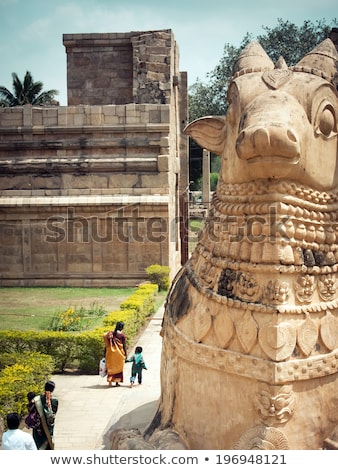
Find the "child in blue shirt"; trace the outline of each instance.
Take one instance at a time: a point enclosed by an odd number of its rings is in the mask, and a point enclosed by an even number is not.
[[[130,388],[132,388],[134,384],[137,375],[138,383],[140,386],[142,383],[142,371],[143,369],[147,370],[147,368],[144,362],[143,356],[142,353],[143,349],[140,345],[135,348],[135,352],[128,360],[127,358],[125,362],[132,362],[132,365],[130,381]]]

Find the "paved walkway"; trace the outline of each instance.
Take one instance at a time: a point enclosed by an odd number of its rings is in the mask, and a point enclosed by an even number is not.
[[[142,431],[150,422],[156,411],[158,400],[160,396],[160,366],[162,342],[160,332],[164,309],[162,306],[151,319],[147,327],[136,343],[143,347],[144,360],[148,369],[143,372],[143,384],[129,388],[129,380],[131,368],[131,363],[126,363],[124,371],[124,383],[119,387],[108,387],[106,378],[102,378],[98,375],[78,375],[70,374],[54,375],[52,379],[56,382],[55,394],[59,400],[59,409],[57,415],[54,434],[55,450],[82,450],[109,449],[109,437],[112,429],[136,427]],[[128,356],[132,354],[133,350],[129,349]]]

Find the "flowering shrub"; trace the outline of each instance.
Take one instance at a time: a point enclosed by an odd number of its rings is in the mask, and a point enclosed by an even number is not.
[[[69,307],[66,311],[59,314],[54,315],[50,329],[56,331],[76,331],[81,329],[81,325],[82,319],[80,315],[75,311],[74,307]]]
[[[51,324],[49,329],[53,331],[82,331],[90,327],[92,321],[98,318],[103,316],[107,313],[105,309],[101,306],[95,303],[89,308],[82,307],[78,308],[70,307],[65,311],[60,313],[55,314],[52,319]]]
[[[0,372],[0,416],[4,418],[8,412],[16,412],[23,416],[27,411],[27,393],[31,391],[37,393],[42,393],[45,382],[50,379],[55,366],[53,359],[48,355],[37,353],[25,353],[21,354],[15,353],[1,353]]]

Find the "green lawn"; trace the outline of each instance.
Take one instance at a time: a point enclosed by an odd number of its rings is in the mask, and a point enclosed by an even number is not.
[[[95,304],[101,306],[109,312],[118,309],[121,302],[131,295],[137,289],[133,288],[89,288],[57,287],[53,288],[35,287],[0,287],[0,329],[21,330],[28,330],[32,329],[39,330],[47,329],[53,315],[66,310],[70,307],[78,308],[82,307],[87,308]]]

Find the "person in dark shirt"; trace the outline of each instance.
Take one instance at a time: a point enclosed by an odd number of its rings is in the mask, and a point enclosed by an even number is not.
[[[128,360],[127,358],[126,362],[132,362],[132,365],[130,381],[130,388],[132,388],[135,382],[136,376],[138,380],[138,384],[141,385],[142,383],[142,373],[143,369],[147,370],[147,368],[144,361],[142,353],[144,349],[140,346],[135,347],[135,352]]]

